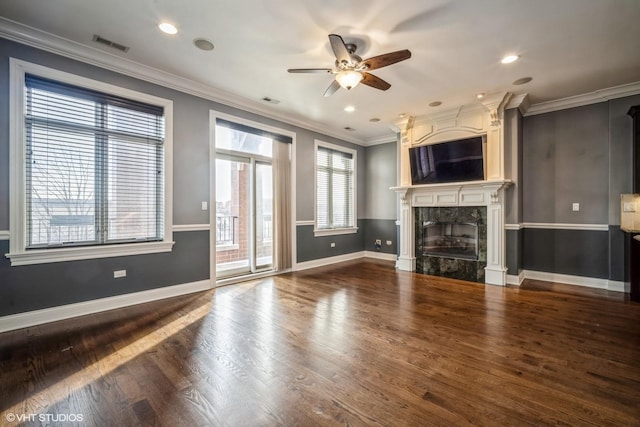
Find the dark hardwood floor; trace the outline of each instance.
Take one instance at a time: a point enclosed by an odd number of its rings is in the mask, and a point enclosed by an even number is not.
[[[348,425],[640,425],[640,304],[619,293],[530,281],[520,288],[488,286],[397,271],[387,261],[356,261],[229,286],[207,292],[0,334],[0,424],[14,426],[22,424],[11,417],[35,415],[27,424],[68,425],[54,420],[81,419],[80,425],[103,426],[155,425],[177,426]],[[55,422],[41,422],[43,414]]]

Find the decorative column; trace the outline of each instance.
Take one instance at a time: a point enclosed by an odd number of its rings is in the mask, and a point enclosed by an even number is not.
[[[398,188],[396,191],[400,197],[400,253],[396,263],[396,268],[405,271],[415,271],[416,267],[415,247],[414,228],[414,214],[411,203],[410,191],[406,188]]]
[[[485,268],[485,283],[495,285],[506,286],[506,258],[505,251],[506,239],[504,225],[504,211],[503,206],[504,192],[502,184],[501,187],[490,189],[490,202],[487,207],[487,264]]]

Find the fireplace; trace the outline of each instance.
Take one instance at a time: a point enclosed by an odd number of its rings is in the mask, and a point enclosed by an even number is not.
[[[509,130],[503,124],[504,108],[526,107],[526,96],[515,98],[509,93],[496,93],[485,97],[476,104],[459,106],[417,117],[404,117],[395,124],[398,133],[399,175],[398,186],[390,188],[399,195],[399,252],[396,264],[398,269],[504,286],[506,282],[505,225],[505,188],[512,184],[511,178],[515,177],[517,147],[513,146],[513,128]],[[419,147],[481,136],[487,145],[483,148],[484,178],[473,181],[463,181],[413,184],[411,172],[411,150]]]
[[[463,259],[478,260],[478,225],[474,223],[465,223],[445,222],[423,221],[421,240],[418,245],[419,250],[421,250],[423,256],[437,256]]]
[[[414,207],[415,227],[415,243],[416,271],[421,273],[484,283],[487,251],[487,245],[486,206],[471,206],[467,207]]]

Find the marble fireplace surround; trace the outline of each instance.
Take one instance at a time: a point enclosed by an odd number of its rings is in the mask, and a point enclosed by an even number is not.
[[[485,268],[485,284],[505,286],[506,280],[505,240],[504,215],[504,189],[509,185],[511,181],[475,181],[471,182],[427,185],[407,187],[394,187],[400,195],[401,204],[400,211],[400,253],[395,265],[398,269],[408,271],[415,271],[416,267],[415,244],[415,207],[473,207],[484,206],[487,210],[487,264]]]
[[[396,264],[397,269],[408,271],[416,271],[415,234],[415,207],[462,207],[485,206],[487,214],[487,257],[485,271],[485,284],[506,286],[505,223],[505,189],[513,182],[505,177],[505,131],[503,123],[503,115],[505,107],[517,107],[526,98],[512,99],[511,93],[499,93],[487,97],[473,105],[463,106],[421,117],[407,117],[395,124],[400,136],[398,143],[398,153],[400,161],[399,186],[390,188],[399,195],[399,221],[400,225],[399,246],[399,254]],[[485,155],[485,180],[436,184],[412,185],[408,150],[412,147],[456,140],[484,135],[486,140]]]

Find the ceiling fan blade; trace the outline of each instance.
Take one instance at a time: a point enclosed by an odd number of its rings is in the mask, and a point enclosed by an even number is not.
[[[384,67],[407,59],[411,58],[411,51],[404,49],[406,50],[402,50],[380,55],[367,59],[362,62],[365,66],[367,70],[372,70]]]
[[[361,83],[380,90],[388,90],[391,86],[389,83],[378,77],[372,74],[363,71],[363,78]]]
[[[337,80],[333,80],[333,81],[331,84],[327,89],[324,94],[325,97],[331,96],[334,93],[340,88],[340,85]]]
[[[329,68],[302,68],[300,69],[288,69],[287,71],[290,73],[331,73],[333,70]]]
[[[336,34],[330,34],[329,37],[330,43],[335,56],[338,62],[342,63],[346,62],[347,63],[351,63],[351,57],[347,48],[341,36]]]

